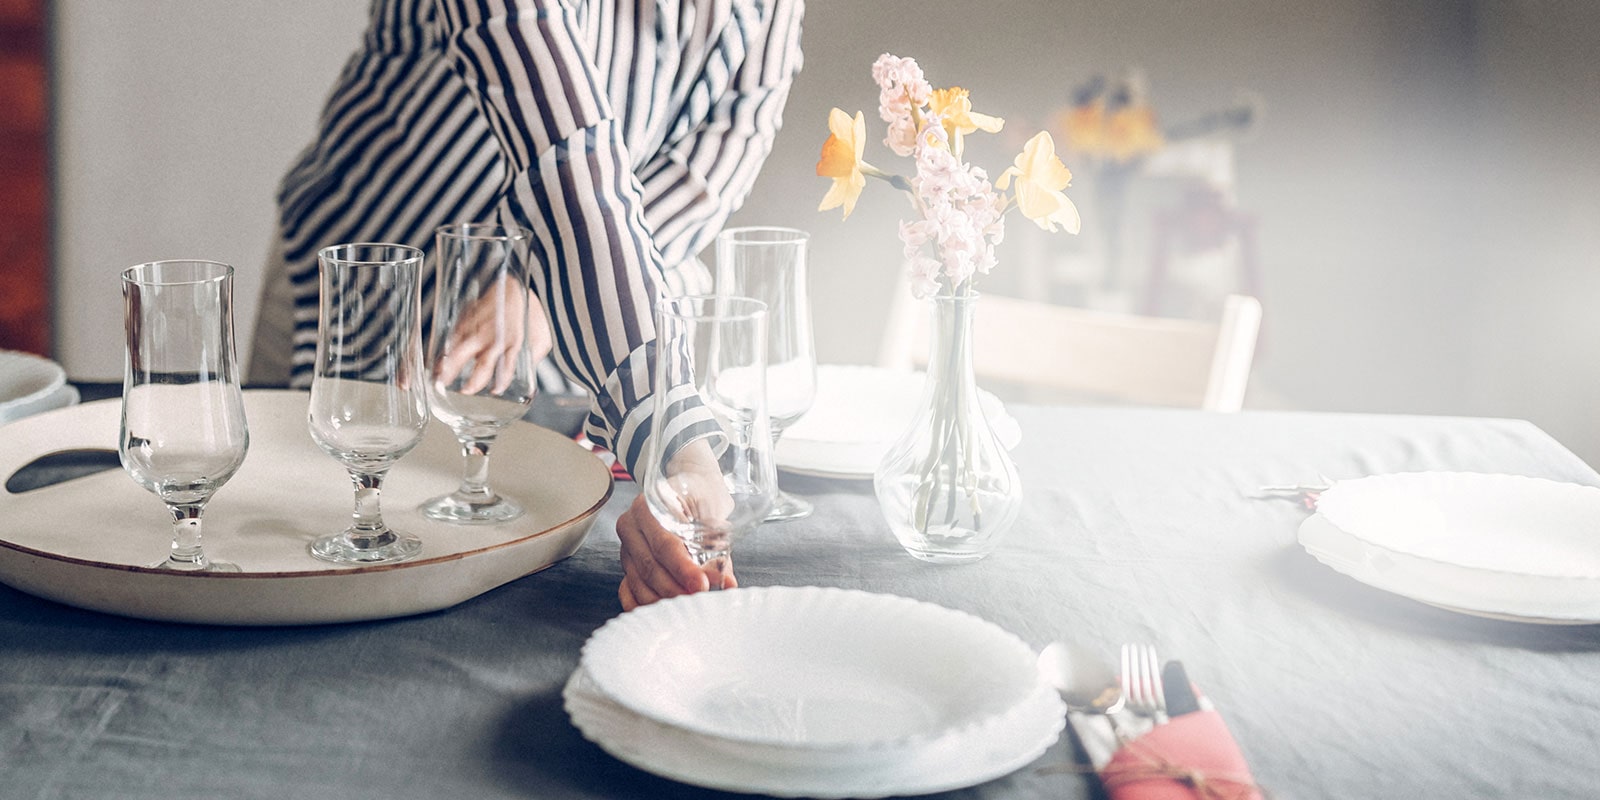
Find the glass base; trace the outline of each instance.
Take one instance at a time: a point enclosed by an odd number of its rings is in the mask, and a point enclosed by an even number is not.
[[[524,509],[513,501],[490,493],[488,501],[480,500],[465,496],[459,492],[434,498],[420,505],[419,509],[423,515],[432,519],[455,523],[472,524],[489,524],[509,521],[524,515]]]
[[[908,546],[904,548],[908,554],[920,560],[931,563],[950,565],[972,563],[982,560],[990,555],[990,551],[973,551],[967,552],[935,550],[921,550]]]
[[[208,560],[194,561],[182,561],[174,559],[170,559],[151,565],[151,568],[177,572],[207,572],[238,573],[242,570],[236,564]]]
[[[374,537],[364,533],[358,537],[352,535],[355,529],[348,529],[342,532],[314,540],[309,549],[312,556],[321,560],[343,564],[371,564],[400,562],[414,557],[421,552],[421,541],[415,536],[387,530],[382,535]],[[363,547],[359,545],[357,540],[366,540],[378,543]]]
[[[773,500],[773,505],[763,520],[771,522],[794,520],[809,517],[813,512],[813,505],[809,502],[778,490]]]

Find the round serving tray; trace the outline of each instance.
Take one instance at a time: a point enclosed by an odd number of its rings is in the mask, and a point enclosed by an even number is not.
[[[492,485],[529,509],[520,519],[497,525],[453,525],[424,518],[416,509],[423,500],[454,489],[462,466],[458,443],[446,426],[432,421],[421,444],[394,467],[385,481],[382,502],[386,522],[423,540],[422,554],[399,564],[346,567],[319,561],[308,555],[310,541],[350,524],[354,490],[343,467],[314,444],[307,430],[308,393],[264,390],[244,393],[252,446],[243,465],[205,509],[205,547],[214,559],[239,565],[238,573],[181,573],[151,568],[165,558],[170,541],[169,516],[160,501],[118,468],[21,493],[0,490],[0,584],[72,606],[151,620],[234,625],[289,625],[330,623],[398,617],[447,608],[560,561],[577,551],[612,489],[610,472],[597,458],[564,436],[528,423],[513,423],[495,441]],[[0,427],[0,480],[49,454],[84,450],[116,450],[121,401],[106,400],[48,412]]]

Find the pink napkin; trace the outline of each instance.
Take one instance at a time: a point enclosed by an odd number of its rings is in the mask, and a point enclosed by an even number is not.
[[[1100,770],[1101,779],[1113,800],[1260,800],[1262,796],[1236,743],[1220,715],[1211,709],[1178,716],[1123,745]]]
[[[593,453],[608,465],[614,480],[621,481],[631,481],[632,477],[620,460],[614,454],[591,441],[584,433],[580,432],[572,438],[581,446]]]

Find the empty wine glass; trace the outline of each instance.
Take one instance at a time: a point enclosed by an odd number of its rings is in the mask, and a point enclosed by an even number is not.
[[[381,519],[381,484],[389,469],[420,442],[429,417],[419,321],[421,252],[413,247],[381,243],[335,245],[319,251],[320,275],[319,331],[309,410],[309,431],[318,445],[346,467],[356,488],[353,524],[342,532],[316,539],[309,548],[314,557],[332,562],[363,564],[400,561],[414,556],[422,550],[419,538],[390,529]]]
[[[453,430],[462,446],[465,464],[462,482],[455,492],[428,500],[420,508],[426,516],[451,522],[480,523],[508,521],[523,514],[521,505],[500,495],[488,486],[489,450],[499,430],[526,414],[535,393],[534,365],[529,347],[530,306],[526,262],[531,233],[520,228],[486,224],[459,224],[439,228],[436,233],[435,300],[429,351],[431,408],[433,415]]]
[[[715,283],[717,295],[750,297],[767,305],[768,353],[766,372],[766,393],[774,446],[784,430],[811,408],[816,392],[816,365],[807,282],[806,254],[809,235],[800,230],[774,227],[749,227],[724,230],[717,238],[717,269]],[[766,519],[772,521],[799,519],[812,514],[812,504],[779,490]]]
[[[640,485],[653,517],[683,540],[698,565],[711,565],[711,589],[722,589],[730,572],[732,540],[762,523],[777,493],[769,419],[765,403],[766,306],[750,298],[690,296],[661,299],[657,307],[657,362],[655,371],[651,435],[646,446]]]
[[[235,351],[232,304],[233,267],[215,261],[157,261],[132,267],[122,273],[126,345],[119,453],[123,467],[139,485],[158,496],[169,508],[173,521],[173,538],[168,558],[154,567],[187,571],[239,571],[236,565],[211,561],[202,548],[201,513],[213,494],[232,477],[246,457],[249,438]]]

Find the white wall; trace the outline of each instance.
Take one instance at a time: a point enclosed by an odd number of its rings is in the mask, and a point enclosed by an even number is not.
[[[57,114],[56,355],[76,379],[121,380],[120,271],[128,266],[157,259],[202,258],[224,261],[236,267],[237,324],[241,347],[249,345],[262,266],[273,229],[275,186],[292,158],[308,141],[321,104],[335,76],[356,45],[365,21],[366,3],[361,0],[59,0],[54,4]]]
[[[826,361],[870,361],[899,258],[894,228],[902,203],[875,183],[849,222],[813,210],[827,185],[812,172],[830,105],[875,112],[869,65],[884,50],[919,58],[934,82],[971,88],[980,110],[1006,117],[1014,127],[1037,127],[1088,74],[1142,66],[1162,114],[1174,121],[1223,105],[1242,87],[1264,96],[1268,114],[1258,137],[1238,147],[1240,201],[1261,218],[1266,336],[1255,377],[1291,405],[1313,409],[1511,416],[1531,419],[1595,464],[1600,458],[1600,320],[1590,309],[1600,295],[1600,60],[1600,4],[1582,0],[1224,0],[1220,2],[1011,0],[809,0],[804,40],[807,56],[774,154],[738,222],[791,224],[813,230],[818,350]],[[258,270],[271,229],[272,195],[278,176],[307,137],[322,98],[360,31],[365,1],[62,0],[59,5],[60,104],[59,355],[77,377],[117,376],[117,269],[153,258],[201,256],[233,261],[241,270],[240,338],[247,342]],[[1028,256],[1019,232],[1001,250],[1002,269]],[[1006,165],[997,159],[980,162],[994,174]]]

